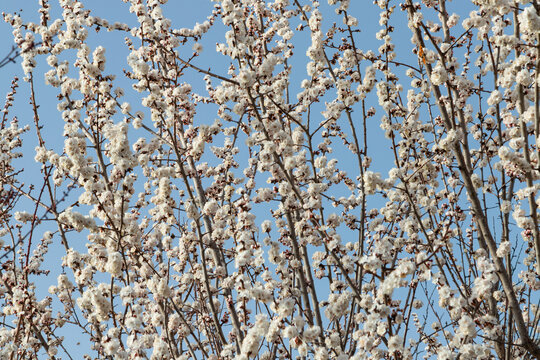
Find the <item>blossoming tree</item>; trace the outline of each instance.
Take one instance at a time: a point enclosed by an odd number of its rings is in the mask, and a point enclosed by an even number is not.
[[[0,350],[1,359],[250,359],[301,358],[326,359],[505,359],[540,358],[539,323],[540,281],[539,182],[540,134],[540,3],[536,0],[427,0],[377,1],[361,5],[379,11],[379,28],[363,27],[363,14],[353,10],[347,0],[328,0],[328,4],[305,0],[218,0],[205,22],[192,28],[181,28],[163,0],[125,0],[125,9],[138,19],[135,27],[94,16],[91,1],[60,0],[61,15],[56,19],[47,0],[40,0],[40,23],[32,23],[18,14],[3,14],[21,54],[25,80],[14,79],[0,122],[0,299],[1,303]],[[93,45],[88,37],[101,29],[100,37],[119,32],[125,39],[126,61],[124,73],[109,73],[105,47]],[[17,121],[16,95],[21,86],[30,89],[33,119]],[[44,80],[57,102],[57,117],[42,112],[36,93]],[[63,147],[46,136],[43,128],[63,129]],[[221,35],[214,51],[205,41],[216,28]],[[217,60],[211,68],[200,66],[202,54]],[[411,41],[395,43],[392,37],[397,31]],[[199,89],[189,84],[195,75],[205,82]],[[377,49],[364,48],[367,39],[376,37]],[[33,165],[43,176],[25,176]],[[68,338],[75,335],[81,345],[75,348]],[[31,144],[34,154],[20,149]],[[50,68],[40,73],[39,63]]]

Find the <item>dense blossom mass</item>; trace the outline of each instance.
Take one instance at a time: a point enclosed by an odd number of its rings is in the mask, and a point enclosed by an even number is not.
[[[344,0],[214,0],[212,12],[192,28],[185,28],[165,0],[124,0],[125,24],[95,15],[92,1],[61,0],[54,4],[41,0],[35,23],[27,11],[2,14],[5,21],[12,26],[25,81],[13,80],[0,121],[0,359],[338,359],[540,359],[540,236],[538,207],[540,203],[540,3],[536,0],[380,0],[359,4]],[[96,36],[123,36],[122,71],[113,72],[106,41],[96,42]],[[57,102],[57,113],[46,113],[39,101]],[[29,89],[30,100],[17,98],[22,88]],[[17,116],[25,105],[33,116]],[[379,13],[378,24],[370,18]]]

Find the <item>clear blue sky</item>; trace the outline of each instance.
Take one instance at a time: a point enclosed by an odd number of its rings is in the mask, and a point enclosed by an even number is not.
[[[63,141],[62,132],[63,122],[60,114],[56,109],[56,89],[44,86],[43,74],[50,69],[43,58],[38,59],[39,65],[35,71],[37,100],[39,105],[44,134],[48,140],[48,147],[54,146],[61,151]],[[371,0],[353,0],[350,13],[359,19],[359,26],[362,31],[358,36],[358,47],[364,50],[372,49],[376,50],[381,43],[375,39],[375,32],[379,30],[378,19],[378,9],[373,5]],[[203,23],[215,3],[208,1],[171,0],[166,7],[165,15],[171,18],[174,27],[193,27],[196,22]],[[122,69],[127,67],[126,58],[128,53],[123,41],[124,35],[102,31],[100,33],[90,32],[90,46],[95,47],[102,44],[107,50],[106,73],[118,74],[118,79],[122,77]],[[10,64],[0,69],[0,96],[4,96],[9,90],[10,82],[15,74],[21,79],[19,91],[15,104],[16,110],[11,113],[18,116],[22,124],[32,124],[32,111],[28,105],[29,93],[28,85],[22,81],[23,76],[19,59],[16,64]],[[119,21],[134,25],[136,20],[128,11],[129,5],[119,0],[93,0],[84,2],[92,11],[92,15],[102,17],[112,22]],[[378,120],[382,113],[371,119],[370,155],[379,154],[379,158],[374,159],[373,168],[386,176],[386,172],[393,166],[393,159],[390,155],[388,142],[379,140],[384,139]],[[225,75],[227,64],[221,56],[215,54],[214,47],[216,42],[224,42],[222,29],[218,26],[202,42],[204,49],[201,57],[193,63],[204,69],[211,67],[217,73]],[[410,38],[412,33],[406,26],[404,14],[399,14],[401,22],[392,24],[402,28],[393,34],[398,54],[406,54],[412,59]],[[24,6],[23,19],[39,22],[39,17],[35,10],[37,1],[18,4],[12,1],[2,4],[2,11],[13,12]],[[12,47],[11,27],[0,21],[0,50],[0,59]],[[17,164],[25,168],[23,179],[29,183],[36,176],[40,177],[39,168],[30,155]],[[60,269],[53,266],[62,252],[50,252],[49,259],[52,273],[50,278],[53,284]],[[186,80],[192,82],[196,90],[203,90],[202,76],[194,72],[188,73]],[[36,143],[34,131],[25,136],[25,154],[31,154]],[[201,109],[198,114],[200,121],[211,122],[216,117],[215,113]],[[302,80],[305,76],[305,68],[299,67],[293,75],[293,80]],[[59,14],[59,4],[51,0],[53,19]],[[339,151],[336,155],[343,167],[347,167],[348,157],[340,157]],[[66,345],[71,347],[81,339],[74,335]],[[323,15],[334,19],[326,22],[339,21],[333,13],[326,11]],[[305,44],[297,43],[297,49],[307,48],[309,39],[305,38]],[[136,100],[128,95],[125,100],[132,101],[136,109]],[[471,5],[468,1],[454,0],[455,3]],[[468,12],[461,9],[459,12],[463,19]],[[321,1],[323,9],[328,9],[326,1]],[[403,52],[399,48],[408,49]],[[350,166],[355,168],[355,162]],[[88,348],[82,344],[81,348]]]

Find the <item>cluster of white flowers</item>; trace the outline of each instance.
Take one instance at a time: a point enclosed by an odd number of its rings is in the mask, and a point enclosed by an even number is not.
[[[67,209],[59,215],[58,220],[62,223],[68,226],[73,228],[79,232],[83,230],[83,229],[96,230],[97,226],[95,220],[89,216],[85,216],[78,212],[75,212],[70,209]]]
[[[520,22],[523,26],[523,31],[526,31],[532,34],[537,34],[540,30],[540,17],[537,11],[533,5],[529,5],[521,12],[519,16],[520,18]]]

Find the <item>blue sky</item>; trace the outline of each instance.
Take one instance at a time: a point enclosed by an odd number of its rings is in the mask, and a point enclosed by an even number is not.
[[[43,131],[48,141],[47,145],[61,151],[63,140],[61,132],[63,124],[60,114],[56,109],[56,89],[44,86],[43,73],[50,69],[42,57],[35,72],[37,101],[40,106],[41,121],[45,127]],[[364,50],[377,49],[381,42],[375,39],[375,32],[379,30],[378,19],[378,10],[370,0],[352,1],[350,13],[358,18],[362,32],[358,34],[358,47]],[[197,1],[173,0],[167,5],[165,14],[172,19],[174,27],[193,27],[197,22],[202,23],[213,7],[213,3],[209,1]],[[123,34],[90,31],[90,46],[95,47],[102,44],[107,50],[106,73],[121,74],[123,68],[127,68],[126,58],[128,53],[123,41]],[[32,124],[32,113],[28,103],[29,93],[27,84],[22,81],[23,75],[19,62],[0,68],[0,96],[9,92],[9,84],[15,73],[21,80],[13,114],[17,114],[22,124]],[[385,141],[377,120],[383,115],[379,113],[369,121],[369,133],[370,155],[375,154],[373,170],[382,172],[384,178],[393,164],[393,158],[389,150],[389,143]],[[210,68],[217,73],[226,74],[227,63],[223,57],[215,54],[214,47],[216,42],[223,42],[223,28],[217,25],[202,42],[204,49],[201,56],[193,63],[204,69]],[[94,16],[100,16],[112,22],[119,21],[135,25],[133,14],[128,13],[128,5],[119,0],[92,0],[86,1]],[[406,26],[404,15],[400,13],[392,23],[398,30],[393,35],[397,53],[413,61],[414,55],[409,51],[412,47],[410,42],[411,32]],[[36,176],[40,176],[39,167],[33,160],[33,156],[28,156],[19,163],[26,170],[21,180],[29,183]],[[5,49],[6,54],[12,44],[10,25],[0,22],[0,33],[6,34],[0,38],[0,49]],[[202,91],[204,87],[201,74],[188,70],[185,81],[191,82],[196,91]],[[202,122],[212,122],[216,115],[212,108],[200,108],[196,119]],[[38,17],[35,11],[35,3],[27,3],[22,14],[23,19],[37,21]],[[25,137],[25,154],[31,154],[36,143],[34,131],[30,131]],[[355,163],[348,163],[350,154],[344,152],[340,152],[338,148],[335,154],[343,168],[355,167]],[[323,15],[327,17],[326,24],[340,20],[328,10],[326,2],[321,3]],[[301,54],[309,44],[309,38],[299,36],[296,50]],[[291,79],[300,81],[306,76],[304,67],[298,65]],[[58,253],[52,252],[49,257],[52,273],[60,271],[54,262]],[[10,12],[16,11],[20,6],[12,2],[3,5],[3,11]],[[53,10],[53,19],[59,12],[57,3],[52,2]],[[125,84],[124,88],[128,91],[129,85],[118,76],[120,85]],[[76,336],[68,340],[73,344],[81,340]],[[129,95],[129,90],[125,100],[138,99]],[[466,12],[460,8],[462,19],[466,16]],[[133,101],[134,110],[138,110],[136,100]],[[464,2],[454,1],[456,7]],[[50,277],[54,283],[56,277]],[[298,83],[291,86],[298,88]],[[409,82],[406,77],[403,82]],[[380,202],[373,205],[380,206]],[[79,246],[84,245],[82,240]],[[259,223],[265,218],[260,218]]]
[[[47,146],[61,152],[63,147],[63,121],[60,114],[56,109],[56,99],[57,89],[45,86],[43,74],[50,69],[46,63],[45,57],[41,57],[34,72],[35,76],[36,93],[44,136],[47,141]],[[109,32],[102,30],[97,34],[91,30],[89,34],[89,44],[93,49],[100,44],[106,48],[106,73],[114,73],[119,75],[117,85],[123,83],[127,93],[126,100],[133,101],[133,109],[138,111],[136,100],[139,96],[129,97],[129,83],[122,79],[122,69],[128,68],[126,60],[128,52],[123,39],[123,34]],[[20,58],[16,63],[7,65],[0,70],[0,97],[8,92],[11,80],[15,74],[20,78],[20,86],[12,115],[16,115],[22,124],[32,124],[33,115],[29,104],[29,85],[22,80],[24,76],[20,64]],[[193,27],[197,22],[203,23],[213,7],[213,3],[209,1],[199,1],[173,0],[167,4],[165,14],[172,19],[173,27]],[[359,47],[363,49],[376,49],[381,43],[375,39],[375,32],[370,29],[378,29],[378,9],[370,2],[353,2],[351,13],[360,19]],[[202,42],[204,49],[201,56],[193,63],[204,69],[212,68],[215,72],[225,75],[228,64],[222,56],[215,53],[215,42],[224,42],[224,33],[222,25],[218,24],[205,38]],[[102,17],[112,22],[118,21],[125,22],[132,26],[136,26],[136,18],[128,12],[129,5],[121,1],[101,0],[83,1],[92,11],[92,15]],[[16,163],[25,170],[20,179],[28,184],[34,179],[41,177],[39,165],[34,162],[33,154],[36,143],[35,132],[32,128],[24,137],[23,148],[26,157]],[[56,277],[60,272],[59,257],[64,255],[64,251],[56,239],[45,262],[52,273],[47,279],[39,279],[38,296],[46,296],[48,286],[56,283]],[[84,337],[72,332],[59,333],[67,337],[65,346],[74,351],[73,354],[87,351],[88,345]],[[0,38],[0,49],[9,50],[13,43],[11,36],[11,27],[0,21],[0,33],[6,34]],[[301,61],[305,61],[304,53],[310,42],[309,35],[305,32],[299,35],[295,45]],[[21,14],[25,21],[39,21],[35,2],[24,3],[24,9]],[[194,71],[187,70],[186,77],[196,91],[205,89],[202,76]],[[214,108],[200,106],[197,117],[200,122],[212,122],[216,116]],[[298,90],[300,81],[306,77],[305,64],[301,64],[293,72],[292,80],[299,81],[291,86]],[[387,161],[375,161],[372,166],[385,175],[393,162],[390,157]],[[329,10],[327,3],[322,2],[323,14],[334,20],[326,20],[326,26],[334,21],[342,22]],[[349,156],[340,156],[339,151],[335,155],[340,161],[340,166],[346,168],[350,166],[355,167],[355,162],[348,164]],[[12,1],[3,5],[3,12],[15,12],[21,6]],[[376,118],[371,119],[372,134],[383,139]],[[386,153],[388,145],[373,138],[369,138],[372,149],[382,145]],[[259,207],[257,224],[261,222],[267,217],[267,209]],[[80,233],[81,241],[70,244],[83,251],[86,234]],[[409,46],[410,33],[406,31],[398,43]],[[60,14],[58,3],[51,1],[53,19]],[[32,206],[29,202],[23,201],[21,207]],[[132,130],[131,135],[136,139],[137,135]],[[360,7],[362,3],[367,4],[366,8]]]

